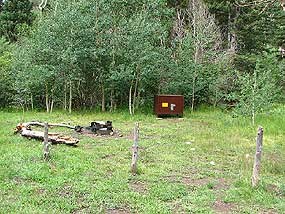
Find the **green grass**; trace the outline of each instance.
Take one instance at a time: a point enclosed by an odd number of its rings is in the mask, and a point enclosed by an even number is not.
[[[285,107],[280,106],[267,114],[261,115],[257,118],[257,123],[264,127],[264,141],[262,161],[261,180],[259,187],[254,190],[251,186],[251,177],[255,145],[256,127],[251,126],[249,120],[240,118],[234,118],[228,113],[216,109],[202,108],[193,114],[187,111],[183,119],[174,118],[158,120],[152,114],[142,113],[131,118],[126,112],[108,113],[88,112],[68,114],[60,111],[50,114],[42,112],[25,112],[27,113],[0,111],[0,213],[222,213],[285,213]],[[68,122],[75,125],[88,125],[90,121],[99,120],[112,120],[115,128],[124,135],[120,138],[101,137],[93,138],[79,135],[80,141],[78,147],[70,147],[63,145],[53,145],[51,151],[51,159],[47,162],[43,161],[42,154],[42,143],[34,140],[29,140],[13,134],[13,129],[19,122],[33,120],[56,122]],[[130,172],[132,138],[132,129],[136,121],[140,122],[139,175],[133,176]],[[69,130],[57,129],[72,135],[77,136]]]

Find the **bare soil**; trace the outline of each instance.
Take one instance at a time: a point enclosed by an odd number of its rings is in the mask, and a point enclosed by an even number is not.
[[[214,203],[213,208],[216,213],[230,213],[234,211],[236,207],[237,206],[233,203],[226,203],[220,200],[218,200]]]
[[[135,192],[146,194],[148,190],[148,188],[146,184],[146,183],[139,181],[130,181],[129,184],[130,189]]]

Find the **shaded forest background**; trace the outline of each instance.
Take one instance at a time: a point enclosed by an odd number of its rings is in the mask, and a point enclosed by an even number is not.
[[[115,1],[99,0],[50,0],[46,1],[12,0],[0,0],[0,107],[20,107],[24,109],[45,108],[47,112],[52,112],[54,108],[61,108],[70,112],[74,109],[88,109],[99,108],[103,111],[112,111],[118,108],[128,108],[131,115],[139,108],[152,107],[155,94],[181,94],[185,96],[185,105],[193,110],[201,104],[235,108],[236,113],[252,116],[253,123],[256,113],[264,111],[273,104],[284,101],[285,74],[285,12],[281,1],[249,1],[219,0],[215,1],[205,0],[119,0]]]

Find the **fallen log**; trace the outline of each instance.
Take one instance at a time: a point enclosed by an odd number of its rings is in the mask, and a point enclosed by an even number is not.
[[[44,132],[40,131],[35,131],[31,130],[31,126],[40,126],[44,127],[44,123],[36,122],[29,122],[25,123],[21,123],[17,125],[15,133],[19,133],[24,137],[37,139],[42,140],[44,140]],[[58,133],[48,133],[48,141],[54,144],[58,144],[75,145],[79,142],[79,139],[68,136],[65,136]],[[55,125],[53,124],[49,124],[49,126]]]
[[[44,127],[44,123],[36,121],[31,121],[33,122],[22,123],[21,125],[25,127],[35,126],[39,126]],[[50,123],[48,123],[48,126],[51,127],[63,127],[73,129],[75,129],[75,126],[71,126],[67,124],[60,124],[54,123],[56,124]],[[18,125],[20,125],[19,123]]]

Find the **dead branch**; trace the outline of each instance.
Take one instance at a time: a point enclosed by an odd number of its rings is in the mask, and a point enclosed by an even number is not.
[[[35,126],[39,126],[44,127],[44,123],[36,121],[31,121],[33,122],[29,122],[20,124],[19,125],[26,127]],[[56,124],[50,123],[48,123],[48,126],[51,127],[64,127],[72,129],[75,129],[75,126],[71,126],[67,124],[60,124],[54,123]]]

